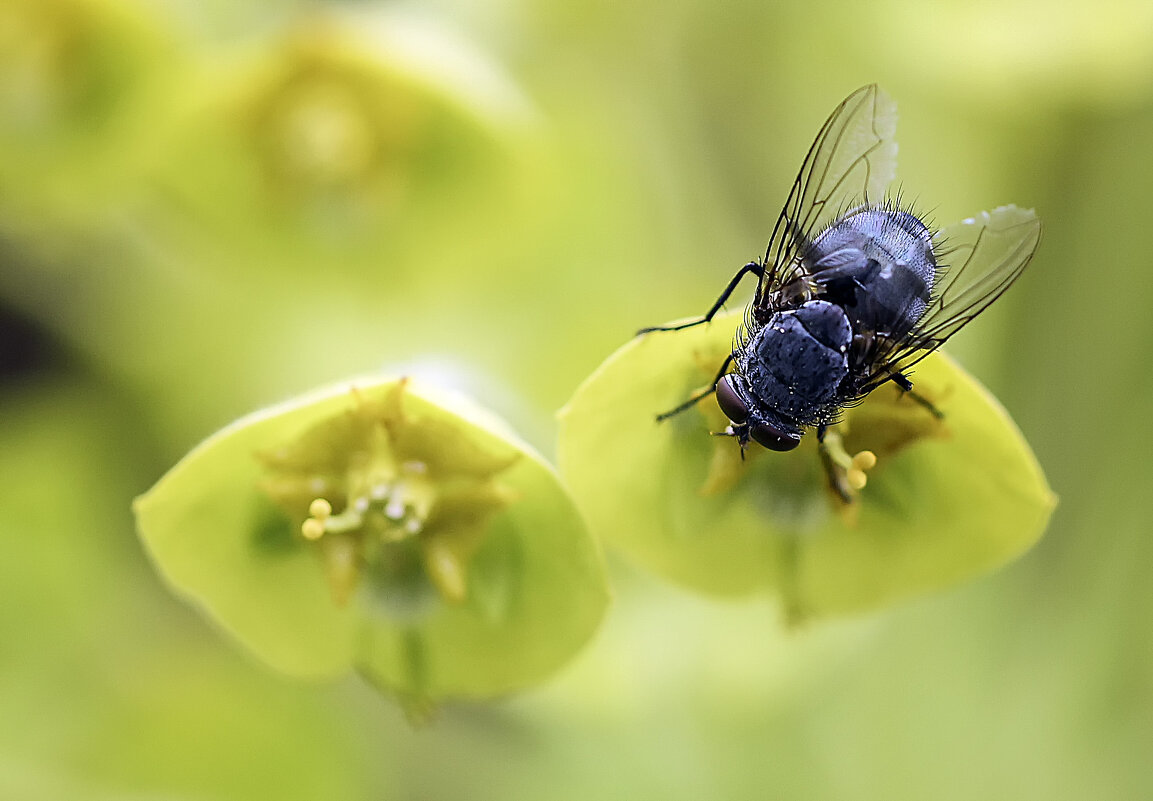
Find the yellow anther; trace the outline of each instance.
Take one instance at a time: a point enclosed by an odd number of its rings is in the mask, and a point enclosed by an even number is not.
[[[311,503],[309,507],[309,513],[311,517],[322,523],[332,514],[332,506],[325,498],[316,498]]]
[[[325,526],[323,522],[315,518],[311,517],[304,521],[301,527],[301,533],[307,539],[313,541],[320,539],[325,532]]]
[[[866,471],[872,469],[877,463],[877,457],[872,451],[864,450],[852,457],[851,463],[851,467],[859,471]]]
[[[846,471],[846,481],[852,489],[858,491],[864,488],[867,483],[867,476],[864,471],[856,468],[851,468]]]

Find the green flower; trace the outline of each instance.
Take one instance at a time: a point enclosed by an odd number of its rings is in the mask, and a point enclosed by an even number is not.
[[[376,402],[354,391],[354,405],[342,415],[318,424],[293,442],[261,456],[270,475],[261,486],[298,527],[304,540],[316,543],[324,561],[335,603],[346,604],[365,572],[389,574],[408,562],[410,553],[419,557],[411,567],[422,569],[443,600],[459,604],[467,598],[467,564],[479,546],[492,516],[514,499],[516,494],[496,479],[523,455],[512,446],[492,453],[475,442],[455,436],[451,421],[413,418],[402,405],[407,382],[401,380]]]
[[[734,596],[766,590],[778,596],[789,620],[860,611],[953,584],[1004,564],[1031,546],[1043,531],[1055,501],[1033,454],[1005,412],[982,387],[944,355],[931,355],[916,368],[917,391],[944,413],[940,418],[892,385],[876,390],[829,433],[827,458],[840,490],[855,499],[847,505],[831,487],[813,435],[792,453],[774,453],[750,446],[743,460],[736,441],[709,433],[723,431],[728,422],[711,398],[660,424],[654,418],[710,382],[729,351],[740,314],[727,314],[708,325],[636,338],[616,352],[579,388],[562,414],[559,467],[595,532],[659,574],[701,592]]]
[[[297,676],[332,676],[351,666],[416,707],[448,697],[485,697],[535,683],[570,657],[596,629],[608,599],[598,551],[552,471],[498,421],[458,398],[395,379],[357,383],[265,411],[235,423],[198,447],[135,503],[140,532],[160,570],[177,590],[200,603],[217,621],[273,666]]]
[[[286,29],[260,48],[203,73],[183,88],[185,97],[158,129],[154,179],[176,201],[174,233],[180,234],[183,219],[196,223],[186,234],[192,245],[208,231],[247,271],[262,263],[275,264],[279,273],[295,265],[311,271],[309,259],[340,253],[344,273],[377,272],[389,253],[400,258],[414,247],[427,254],[432,242],[453,242],[472,236],[491,237],[494,210],[514,201],[528,113],[518,90],[485,58],[444,42],[449,37],[433,28],[418,31],[392,15],[352,9],[328,9]]]

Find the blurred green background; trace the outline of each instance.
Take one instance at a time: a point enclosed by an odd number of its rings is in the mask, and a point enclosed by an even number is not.
[[[1153,211],[1153,6],[1140,0],[955,2],[584,2],[534,0],[325,3],[300,0],[0,0],[0,799],[884,799],[1133,799],[1153,796],[1153,592],[1151,375],[1153,282],[1145,237]],[[245,412],[335,379],[382,369],[420,372],[470,391],[551,454],[555,412],[583,377],[639,326],[703,311],[738,266],[759,254],[804,151],[827,113],[854,88],[875,80],[898,100],[902,189],[942,224],[1006,202],[1036,207],[1047,225],[1039,256],[1016,287],[949,348],[1003,400],[1036,450],[1061,501],[1046,539],[1022,560],[985,580],[875,616],[784,633],[768,601],[721,604],[681,593],[611,559],[617,604],[595,642],[546,687],[483,707],[447,707],[433,726],[412,731],[395,705],[357,680],[308,687],[267,671],[161,586],[135,537],[128,503],[201,438]]]

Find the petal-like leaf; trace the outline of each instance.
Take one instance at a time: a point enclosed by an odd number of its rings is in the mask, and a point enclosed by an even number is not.
[[[944,354],[922,361],[914,378],[918,391],[945,413],[942,421],[891,385],[877,390],[836,428],[848,453],[870,450],[879,458],[859,496],[848,506],[832,494],[811,433],[793,453],[770,453],[752,444],[744,461],[733,438],[709,434],[723,431],[727,422],[711,397],[660,424],[655,418],[710,382],[730,348],[740,314],[727,314],[704,326],[640,336],[620,348],[579,388],[562,414],[559,461],[562,474],[597,534],[672,581],[712,594],[736,596],[764,589],[778,595],[790,620],[865,610],[908,596],[941,588],[997,567],[1023,552],[1041,536],[1055,500],[1023,436],[994,398]]]

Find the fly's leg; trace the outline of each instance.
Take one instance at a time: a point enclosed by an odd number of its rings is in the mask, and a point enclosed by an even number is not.
[[[730,353],[723,362],[713,381],[705,388],[696,392],[685,401],[672,409],[657,415],[656,422],[661,422],[693,406],[716,391],[717,385],[728,370],[734,356]]]
[[[903,392],[906,396],[926,409],[938,420],[944,419],[944,413],[939,410],[932,402],[914,390],[912,382],[904,375],[900,373],[896,373],[890,378]]]
[[[877,459],[873,452],[866,450],[851,456],[846,452],[841,435],[836,431],[829,431],[827,426],[820,424],[817,428],[818,452],[831,490],[841,502],[847,505],[853,503],[859,491],[864,488],[867,482],[866,471],[875,466]]]
[[[914,391],[910,390],[905,393],[905,395],[931,413],[933,417],[939,420],[943,420],[945,416],[943,412],[939,409],[930,401],[922,395]]]
[[[734,277],[707,313],[701,317],[677,325],[648,327],[638,330],[637,335],[659,331],[672,331],[684,329],[709,322],[724,304],[746,274],[751,273],[755,275],[760,279],[764,274],[764,269],[762,265],[756,262],[750,262],[742,267]]]

